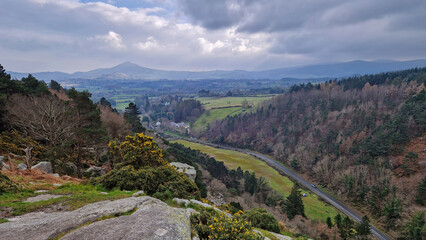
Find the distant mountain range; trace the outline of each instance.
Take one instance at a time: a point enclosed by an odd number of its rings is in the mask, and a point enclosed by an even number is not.
[[[402,70],[412,68],[426,66],[426,58],[421,60],[403,61],[355,61],[332,64],[316,65],[312,65],[299,67],[283,68],[260,71],[246,71],[242,70],[224,71],[220,70],[210,71],[169,71],[146,68],[130,62],[126,62],[110,68],[101,68],[86,72],[76,72],[71,74],[60,72],[47,72],[31,73],[32,75],[41,80],[49,81],[53,79],[59,81],[74,79],[96,79],[100,80],[105,79],[116,80],[159,80],[163,79],[176,80],[221,79],[271,79],[294,78],[337,78],[360,75]],[[19,79],[28,75],[28,73],[9,72],[13,78]]]

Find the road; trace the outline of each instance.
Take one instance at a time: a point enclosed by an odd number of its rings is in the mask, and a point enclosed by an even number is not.
[[[319,196],[339,210],[359,223],[361,221],[362,217],[343,204],[326,193],[315,187],[313,187],[311,183],[296,174],[289,169],[279,163],[275,160],[266,156],[262,155],[258,153],[247,150],[221,145],[204,142],[198,140],[193,138],[190,139],[186,138],[181,138],[181,139],[198,143],[213,147],[236,151],[245,153],[255,157],[264,161],[282,172],[289,177],[298,182],[302,185],[310,190]],[[374,227],[375,226],[370,225],[371,232],[377,239],[382,240],[389,240],[391,239],[379,230]]]

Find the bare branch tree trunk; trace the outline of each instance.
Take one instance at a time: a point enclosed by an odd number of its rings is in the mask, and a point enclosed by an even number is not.
[[[31,168],[33,164],[32,155],[32,151],[33,147],[28,147],[24,149],[21,150],[24,151],[26,156],[25,156],[26,158],[27,168],[31,173]]]

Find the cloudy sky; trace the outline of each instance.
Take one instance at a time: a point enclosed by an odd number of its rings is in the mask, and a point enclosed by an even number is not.
[[[224,0],[0,0],[0,62],[7,70],[24,72],[53,71],[73,72],[113,66],[125,61],[130,61],[146,67],[173,70],[192,70],[237,69],[254,70],[356,60],[381,60],[385,59],[404,60],[426,58],[426,0]]]

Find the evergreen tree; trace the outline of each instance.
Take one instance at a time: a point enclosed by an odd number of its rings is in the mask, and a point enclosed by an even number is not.
[[[300,215],[306,218],[304,210],[304,204],[303,204],[301,191],[298,184],[295,184],[292,189],[291,194],[290,194],[285,202],[284,211],[290,219],[293,219],[296,215]]]
[[[300,169],[300,165],[297,159],[295,158],[293,158],[290,163],[290,166],[296,170],[299,171]]]
[[[56,81],[55,80],[51,80],[50,84],[49,85],[50,88],[54,90],[59,91],[63,89],[61,85]]]
[[[333,226],[333,225],[332,221],[330,217],[327,217],[327,218],[326,222],[328,227],[331,229]]]
[[[140,133],[145,131],[145,129],[142,125],[139,115],[140,113],[136,104],[132,102],[125,108],[125,110],[124,117],[128,123],[132,126],[132,131],[136,133]]]
[[[419,212],[414,216],[412,218],[406,225],[405,236],[403,236],[409,238],[407,239],[419,240],[423,240],[426,235],[425,213],[426,212],[421,211],[422,212]]]
[[[421,205],[424,205],[426,201],[426,177],[423,177],[422,181],[420,182],[417,188],[417,193],[415,197],[416,198],[416,202]]]
[[[362,221],[357,226],[355,229],[356,231],[358,236],[366,238],[371,232],[370,233],[369,218],[366,216],[365,215],[362,219]]]
[[[79,92],[73,88],[68,92],[68,96],[72,99],[72,107],[75,115],[76,123],[76,128],[74,131],[74,138],[71,143],[72,148],[76,153],[75,161],[77,168],[77,173],[80,178],[82,177],[82,168],[83,154],[85,149],[89,146],[99,142],[103,141],[106,134],[101,125],[102,125],[100,115],[100,111],[97,105],[90,100],[91,94],[87,91]]]
[[[335,218],[335,224],[340,230],[342,223],[342,217],[339,213],[335,216],[334,220]]]

